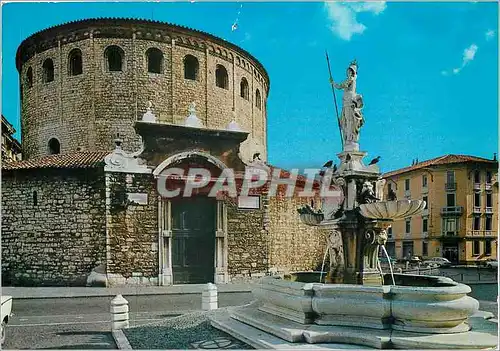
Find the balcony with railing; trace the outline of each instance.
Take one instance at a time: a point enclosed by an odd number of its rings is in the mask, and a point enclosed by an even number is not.
[[[473,211],[471,211],[475,214],[479,214],[483,211],[481,211],[481,207],[479,206],[475,206],[474,204],[473,209]]]
[[[470,238],[488,238],[495,237],[496,233],[495,231],[489,230],[473,230],[467,232],[467,237]]]
[[[481,183],[475,183],[477,182],[473,183],[473,189],[476,190],[481,190]]]
[[[491,207],[486,207],[485,209],[485,213],[490,214],[494,213],[493,212],[493,208]]]
[[[461,240],[464,238],[459,235],[459,231],[458,230],[456,231],[444,231],[437,236],[436,238],[442,241],[451,241],[455,242],[456,241]]]
[[[448,191],[455,191],[457,188],[457,183],[455,182],[447,182],[445,185],[445,190]]]
[[[492,184],[491,182],[489,183],[485,183],[485,190],[491,190],[492,188]]]
[[[461,206],[449,206],[441,208],[441,215],[444,216],[461,216],[463,213],[463,207]]]

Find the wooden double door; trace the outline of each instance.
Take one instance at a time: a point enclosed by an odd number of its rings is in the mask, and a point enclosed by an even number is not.
[[[205,197],[201,197],[182,198],[172,201],[171,213],[172,225],[172,266],[173,284],[198,283],[203,283],[214,282],[215,266],[215,242],[216,220],[216,199]]]

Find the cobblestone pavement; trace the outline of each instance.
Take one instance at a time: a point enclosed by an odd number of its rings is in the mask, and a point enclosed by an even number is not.
[[[96,349],[116,349],[117,347],[110,331],[110,323],[101,324],[49,325],[23,326],[8,326],[6,342],[1,349],[13,350],[30,349],[77,349],[81,350]]]
[[[195,312],[172,318],[166,320],[135,328],[131,328],[123,330],[133,349],[241,349],[253,349],[248,345],[243,343],[229,335],[211,326],[208,318],[213,314],[226,312],[225,307],[218,310],[207,312]]]
[[[6,329],[7,337],[3,349],[114,349],[116,346],[110,332],[111,326],[111,316],[109,312],[111,297],[95,297],[83,298],[40,299],[13,299],[13,316]],[[126,296],[129,302],[130,325],[132,328],[156,322],[162,322],[169,318],[189,311],[201,309],[201,294],[185,294],[179,295]],[[220,293],[218,302],[221,307],[245,304],[252,300],[252,293]],[[186,346],[185,348],[210,348],[213,343],[208,338],[191,340],[200,344]],[[232,346],[222,339],[213,341],[222,345],[228,344],[225,348],[244,348],[237,345]]]

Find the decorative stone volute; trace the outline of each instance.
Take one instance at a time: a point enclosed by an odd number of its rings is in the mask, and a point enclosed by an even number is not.
[[[116,146],[112,153],[108,154],[105,158],[105,171],[110,172],[142,173],[151,173],[151,169],[148,168],[138,157],[142,150],[141,151],[130,154],[127,153],[121,148],[122,140],[118,138],[114,140]]]

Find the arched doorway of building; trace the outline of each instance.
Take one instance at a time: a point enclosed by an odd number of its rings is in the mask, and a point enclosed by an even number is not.
[[[226,205],[223,200],[208,196],[211,186],[193,190],[193,194],[185,198],[181,192],[179,196],[172,198],[163,198],[159,196],[159,273],[160,285],[180,284],[220,283],[228,283],[227,254],[228,244],[227,240]],[[210,171],[211,178],[215,180],[226,166],[218,159],[204,152],[192,151],[178,154],[170,157],[157,167],[153,173],[159,182],[164,180],[161,176],[171,168],[179,168],[184,170],[184,176],[166,180],[166,188],[171,189],[184,189],[185,177],[191,168],[202,168]]]
[[[214,282],[215,265],[214,267],[215,252],[216,208],[216,199],[204,196],[198,196],[194,197],[173,199],[171,205],[172,239],[172,262],[173,284],[198,283]]]

